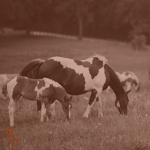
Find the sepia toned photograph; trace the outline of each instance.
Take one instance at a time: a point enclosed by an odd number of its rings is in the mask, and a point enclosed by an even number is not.
[[[0,0],[0,150],[150,150],[150,45],[150,0]]]

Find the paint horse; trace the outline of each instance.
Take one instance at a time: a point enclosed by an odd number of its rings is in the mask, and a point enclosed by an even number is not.
[[[95,101],[99,102],[98,116],[103,116],[102,109],[102,105],[100,95],[103,90],[107,89],[109,85],[113,90],[116,96],[115,104],[118,109],[120,113],[126,115],[127,113],[127,107],[129,100],[127,94],[130,92],[125,92],[116,74],[112,68],[108,65],[107,59],[103,56],[96,54],[94,54],[94,55],[84,60],[78,60],[62,57],[56,56],[45,60],[37,59],[32,61],[24,67],[20,73],[20,75],[28,77],[37,79],[44,78],[44,77],[49,78],[57,82],[63,86],[69,95],[78,95],[83,94],[87,92],[91,92],[91,94],[88,105],[84,114],[83,117],[88,118],[92,107]],[[41,105],[38,101],[37,106],[39,111],[41,109]],[[120,106],[117,105],[119,102]]]
[[[117,75],[123,87],[126,87],[126,91],[132,90],[131,89],[133,84],[134,86],[135,84],[135,90],[137,93],[140,89],[140,82],[138,78],[135,74],[136,73],[134,73],[130,71],[126,71],[122,73],[122,74],[118,72],[116,72]]]
[[[47,78],[39,79],[32,79],[25,77],[21,76],[17,76],[11,79],[3,85],[2,90],[2,94],[4,99],[8,98],[6,97],[10,98],[9,107],[8,105],[10,121],[10,126],[14,127],[14,120],[15,106],[17,101],[22,97],[26,99],[34,101],[38,101],[40,102],[42,106],[41,111],[41,122],[44,122],[45,118],[45,116],[47,121],[48,121],[50,117],[49,108],[50,104],[54,102],[56,98],[62,105],[62,107],[67,118],[68,119],[70,118],[71,112],[70,114],[71,104],[71,100],[70,96],[66,93],[65,89],[58,83],[52,80]]]

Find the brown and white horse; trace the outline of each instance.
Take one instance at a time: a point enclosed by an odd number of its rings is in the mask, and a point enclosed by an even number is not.
[[[25,77],[21,76],[17,76],[11,79],[3,85],[2,90],[2,95],[5,100],[8,97],[10,100],[8,108],[9,109],[10,125],[10,126],[14,126],[14,120],[15,106],[17,101],[22,97],[29,100],[42,102],[40,103],[42,104],[41,115],[41,121],[42,123],[45,119],[46,116],[47,121],[49,120],[50,116],[49,108],[50,104],[54,102],[56,98],[62,105],[62,107],[67,118],[68,119],[70,118],[71,114],[70,110],[71,108],[71,98],[66,92],[64,88],[58,83],[52,80],[47,78],[39,79],[32,79]]]
[[[118,109],[120,113],[126,115],[127,113],[127,108],[129,100],[127,94],[130,92],[125,92],[115,72],[110,65],[108,65],[107,59],[103,56],[96,54],[94,54],[94,55],[88,58],[83,60],[79,60],[68,58],[56,56],[45,60],[37,59],[32,61],[24,67],[20,73],[20,75],[36,79],[45,78],[43,77],[49,78],[57,82],[63,86],[69,95],[79,95],[83,94],[87,92],[91,92],[91,94],[88,105],[84,114],[83,117],[88,118],[90,113],[90,111],[95,101],[99,102],[99,107],[98,116],[103,116],[102,109],[102,105],[100,96],[102,91],[106,90],[108,86],[110,86],[114,92],[116,96],[115,104]],[[41,103],[37,102],[38,110],[42,109],[41,108]],[[117,105],[118,102],[120,106]]]

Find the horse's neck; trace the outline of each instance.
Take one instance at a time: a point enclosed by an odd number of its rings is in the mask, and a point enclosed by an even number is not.
[[[109,73],[110,78],[109,81],[110,79],[109,84],[110,88],[111,87],[115,94],[117,98],[119,98],[123,95],[125,94],[124,90],[118,77],[111,67],[108,65],[106,65],[107,69]]]
[[[117,98],[120,98],[123,94],[124,96],[124,92],[121,87],[120,89],[119,87],[114,84],[116,83],[112,84],[114,83],[110,84],[110,86],[114,92]]]
[[[55,97],[58,101],[62,102],[65,95],[66,94],[64,90],[60,88],[56,88],[55,90],[54,88],[55,93]]]

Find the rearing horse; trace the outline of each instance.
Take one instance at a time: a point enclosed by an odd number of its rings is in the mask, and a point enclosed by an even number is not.
[[[130,91],[126,92],[125,92],[114,70],[108,65],[107,60],[105,57],[97,54],[94,54],[94,55],[84,60],[76,60],[68,58],[56,56],[57,57],[52,57],[46,60],[37,59],[32,61],[24,67],[20,74],[22,76],[39,79],[44,77],[49,78],[57,82],[63,86],[69,95],[78,95],[83,94],[87,92],[91,92],[91,94],[88,105],[84,114],[83,117],[88,118],[91,109],[95,101],[99,101],[99,107],[98,116],[103,116],[102,111],[102,105],[100,97],[101,92],[106,89],[109,85],[110,86],[114,92],[116,96],[115,104],[118,109],[120,113],[126,115],[127,113],[127,106],[129,101],[128,98],[127,94]],[[39,110],[41,109],[41,104],[37,102],[38,111]],[[117,105],[118,103],[119,101],[119,106]]]

